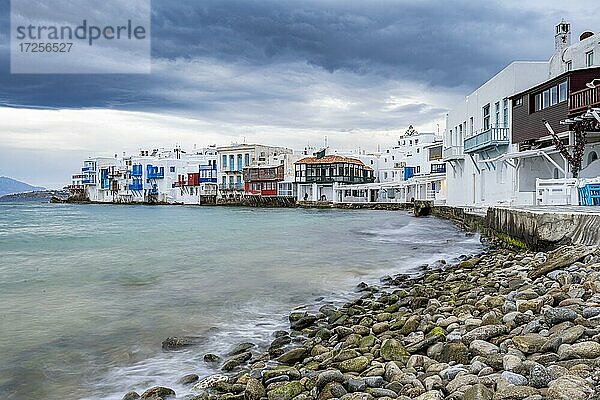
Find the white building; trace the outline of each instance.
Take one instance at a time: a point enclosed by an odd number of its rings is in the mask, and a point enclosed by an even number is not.
[[[275,163],[281,163],[281,155],[286,154],[293,154],[292,150],[284,147],[277,147],[255,144],[232,144],[234,145],[218,147],[218,172],[219,196],[225,198],[240,198],[244,193],[243,168],[256,167],[273,165]]]
[[[447,164],[447,205],[470,205],[481,206],[515,202],[515,171],[506,160],[498,161],[502,155],[515,150],[511,140],[511,120],[512,108],[508,97],[513,94],[539,83],[547,76],[548,62],[513,62],[456,105],[447,115],[444,142],[443,159]]]
[[[553,78],[565,72],[575,70],[600,66],[600,34],[595,34],[590,31],[584,31],[579,37],[579,41],[573,44],[571,42],[571,28],[568,22],[562,20],[555,28],[555,51],[550,59],[549,71],[548,78]]]
[[[397,146],[375,153],[347,153],[335,152],[336,155],[356,154],[355,158],[361,160],[366,166],[373,167],[374,182],[365,182],[348,185],[339,185],[334,188],[334,202],[411,202],[417,200],[430,200],[439,203],[445,203],[446,191],[445,179],[446,167],[442,159],[442,138],[433,133],[418,133],[411,125],[408,130],[399,137]]]
[[[217,174],[217,153],[215,148],[200,149],[188,154],[179,148],[172,150],[159,149],[149,150],[141,150],[133,156],[95,157],[84,161],[81,174],[73,175],[70,189],[74,191],[83,191],[84,196],[93,202],[130,203],[171,203],[200,204],[202,196],[216,196]]]

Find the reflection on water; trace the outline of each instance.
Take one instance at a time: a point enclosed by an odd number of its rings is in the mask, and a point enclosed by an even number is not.
[[[206,352],[224,354],[235,342],[246,341],[267,345],[271,331],[287,328],[286,313],[297,305],[348,298],[357,282],[376,278],[387,273],[409,271],[419,264],[479,251],[480,245],[447,222],[431,218],[416,219],[402,212],[372,211],[121,206],[28,204],[1,204],[0,213],[0,394],[9,399],[59,399],[66,398],[119,399],[128,390],[143,390],[156,383],[172,387],[182,396],[187,390],[173,383],[185,373],[211,374],[211,369],[201,359]],[[198,346],[179,352],[163,352],[159,345],[166,336],[198,335],[204,339]]]

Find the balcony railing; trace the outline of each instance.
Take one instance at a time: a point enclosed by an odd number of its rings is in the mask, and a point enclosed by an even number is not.
[[[446,173],[446,164],[432,164],[431,167],[431,172],[432,174],[437,173]]]
[[[343,183],[352,183],[357,184],[370,183],[374,182],[375,178],[371,176],[362,177],[360,176],[308,176],[303,178],[296,177],[296,182],[305,183],[332,183],[336,182]]]
[[[509,128],[503,127],[490,127],[490,128],[464,140],[464,152],[467,153],[475,152],[499,145],[508,145],[510,140],[509,135]]]
[[[452,146],[444,148],[443,151],[443,159],[447,161],[450,160],[460,159],[464,158],[464,150],[463,146],[461,146],[455,145],[457,146]]]
[[[241,183],[229,183],[229,184],[222,185],[224,184],[219,185],[219,188],[223,190],[243,190],[243,184]]]
[[[148,165],[147,168],[147,178],[150,179],[163,179],[164,177],[164,167],[158,167],[150,165]]]
[[[132,167],[131,176],[136,176],[136,177],[144,175],[143,174],[142,165],[140,164],[134,164]]]
[[[569,113],[573,113],[583,111],[590,107],[600,106],[600,87],[596,86],[595,88],[586,88],[582,90],[574,92],[569,95],[568,108]]]

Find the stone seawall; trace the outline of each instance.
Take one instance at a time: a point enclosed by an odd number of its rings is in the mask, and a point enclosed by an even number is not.
[[[554,247],[561,244],[575,244],[600,245],[600,214],[577,212],[562,212],[558,210],[547,210],[549,211],[503,208],[490,208],[487,213],[486,226],[493,231],[505,234],[522,241],[532,248],[545,249]]]
[[[221,198],[216,200],[216,205],[221,206],[231,206],[254,207],[277,208],[292,208],[297,207],[296,201],[294,197],[272,196],[247,196],[240,199],[225,199]]]

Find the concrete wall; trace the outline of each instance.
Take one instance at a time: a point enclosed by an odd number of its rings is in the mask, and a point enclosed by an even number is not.
[[[577,244],[596,245],[600,244],[600,214],[568,213],[546,212],[501,208],[489,208],[486,219],[486,226],[495,232],[502,233],[522,241],[529,246],[536,249],[545,249],[553,247],[558,244]]]

